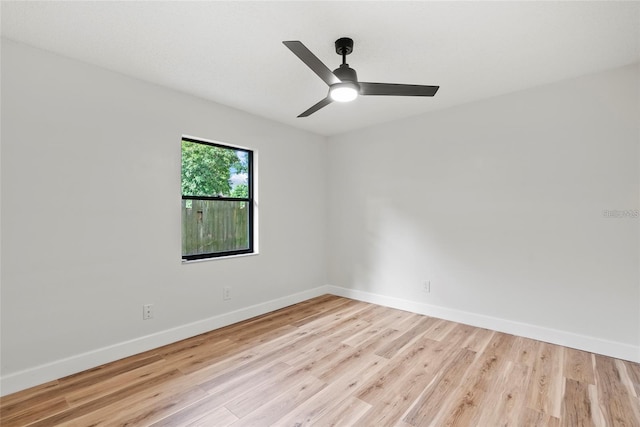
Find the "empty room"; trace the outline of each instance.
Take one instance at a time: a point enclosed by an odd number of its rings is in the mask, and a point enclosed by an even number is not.
[[[1,1],[0,264],[0,426],[380,426],[419,427],[640,426],[640,2],[281,1]]]

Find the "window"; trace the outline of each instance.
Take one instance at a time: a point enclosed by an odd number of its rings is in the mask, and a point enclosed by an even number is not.
[[[253,151],[184,137],[182,141],[182,171],[181,176],[182,198],[182,260],[191,260],[249,253],[254,253],[253,231]]]

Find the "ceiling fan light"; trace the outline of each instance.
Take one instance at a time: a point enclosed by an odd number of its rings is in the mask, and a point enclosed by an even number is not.
[[[332,100],[338,102],[348,102],[352,101],[356,99],[358,95],[358,89],[356,85],[350,82],[343,82],[331,86],[329,94]]]

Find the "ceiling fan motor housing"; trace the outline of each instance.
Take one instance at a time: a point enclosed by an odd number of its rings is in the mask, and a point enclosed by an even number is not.
[[[339,78],[343,82],[348,81],[352,82],[357,83],[358,80],[356,71],[354,69],[350,68],[348,64],[343,64],[338,68],[333,71],[335,76]]]

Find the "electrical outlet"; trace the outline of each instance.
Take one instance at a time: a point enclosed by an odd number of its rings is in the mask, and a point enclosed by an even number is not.
[[[147,305],[143,305],[143,320],[148,320],[153,318],[153,304],[145,304]]]
[[[223,300],[230,300],[231,298],[231,291],[230,287],[223,287]]]
[[[430,281],[427,281],[423,282],[423,291],[426,293],[430,293]]]

